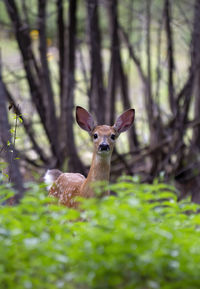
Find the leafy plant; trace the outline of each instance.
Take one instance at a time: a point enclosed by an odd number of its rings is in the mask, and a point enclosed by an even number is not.
[[[199,276],[200,264],[199,233],[200,223],[200,217],[197,213],[199,209],[197,205],[191,204],[189,200],[178,203],[172,187],[157,183],[151,185],[134,183],[131,178],[127,181],[120,181],[109,188],[118,195],[101,198],[97,198],[81,201],[81,207],[78,211],[59,206],[54,201],[45,197],[44,187],[34,184],[19,205],[14,207],[2,206],[0,216],[0,279],[1,289],[26,288],[42,289],[57,288],[92,288],[96,289],[111,288],[162,288],[167,289],[180,288],[184,289],[199,288],[200,284]],[[1,190],[1,195],[5,197],[8,192],[4,186]]]

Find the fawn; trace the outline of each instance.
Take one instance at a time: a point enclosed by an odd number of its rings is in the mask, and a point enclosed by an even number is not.
[[[45,173],[44,180],[46,184],[48,184],[49,195],[59,199],[59,203],[71,207],[77,207],[77,202],[73,199],[77,196],[89,198],[90,197],[94,197],[94,193],[92,183],[99,181],[109,181],[111,157],[115,142],[119,135],[130,128],[134,121],[135,111],[134,109],[129,109],[119,116],[113,126],[103,125],[96,125],[92,116],[88,111],[78,105],[76,108],[76,120],[79,126],[90,134],[93,140],[94,146],[92,162],[87,178],[78,173],[63,173],[57,169],[49,170]],[[110,194],[108,192],[104,194]]]

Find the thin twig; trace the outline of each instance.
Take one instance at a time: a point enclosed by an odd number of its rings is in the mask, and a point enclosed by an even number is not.
[[[17,132],[18,120],[18,116],[16,111],[15,113],[15,122],[14,127],[13,142],[13,150],[11,152],[11,159],[10,166],[12,167],[14,155],[15,148],[16,142]],[[11,176],[9,176],[9,183],[11,180]]]

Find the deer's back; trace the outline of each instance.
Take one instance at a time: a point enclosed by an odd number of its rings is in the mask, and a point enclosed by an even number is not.
[[[59,203],[65,205],[69,207],[76,207],[76,203],[75,202],[74,197],[81,195],[80,194],[81,185],[83,184],[85,180],[84,176],[78,173],[62,173],[53,184],[50,189],[49,192],[49,196],[53,196],[59,199]]]

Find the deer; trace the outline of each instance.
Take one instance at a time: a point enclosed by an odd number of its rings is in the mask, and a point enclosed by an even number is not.
[[[87,178],[83,175],[79,173],[63,173],[57,169],[48,170],[43,179],[48,186],[47,188],[50,196],[58,198],[58,203],[71,208],[77,208],[78,204],[76,197],[90,198],[95,197],[94,183],[102,181],[109,182],[110,174],[111,158],[115,143],[120,134],[128,130],[133,124],[135,116],[135,109],[130,109],[121,114],[116,120],[113,126],[105,125],[96,125],[94,119],[90,113],[82,107],[78,106],[76,108],[76,121],[81,128],[89,133],[93,141],[93,152],[92,161]],[[109,195],[109,190],[103,194],[105,195]]]

